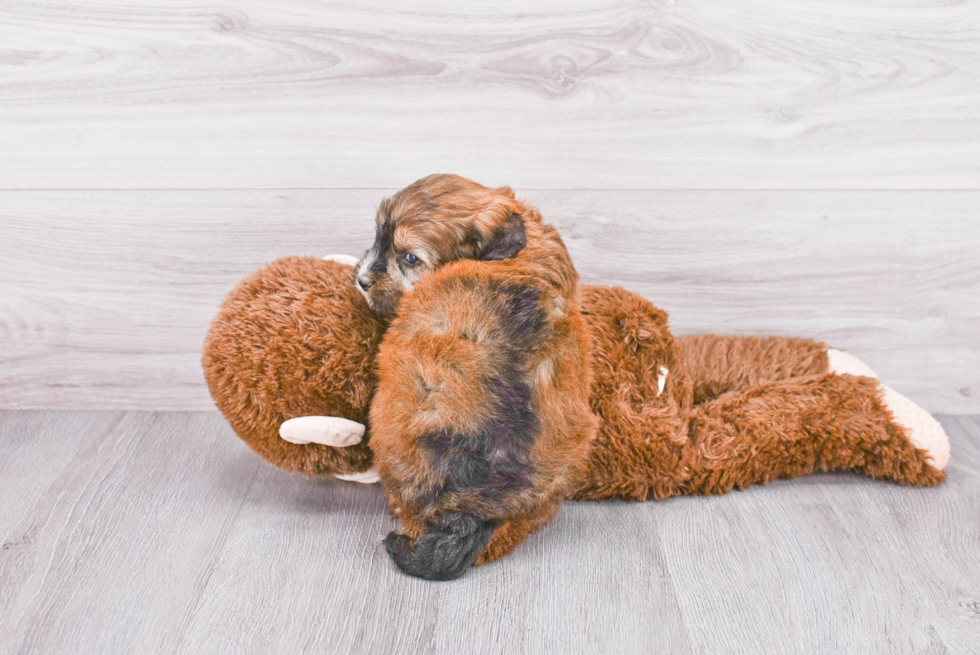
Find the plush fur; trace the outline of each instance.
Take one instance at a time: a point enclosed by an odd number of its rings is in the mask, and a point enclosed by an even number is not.
[[[313,443],[298,445],[279,438],[279,425],[289,418],[312,415],[339,416],[365,424],[376,385],[376,353],[387,325],[375,315],[351,283],[351,267],[310,258],[292,257],[278,260],[242,279],[227,297],[212,322],[204,344],[202,363],[211,395],[237,434],[259,455],[279,468],[309,475],[348,474],[368,470],[374,458],[366,440],[343,450]]]
[[[931,486],[944,481],[945,473],[932,465],[926,452],[915,447],[883,402],[883,386],[871,377],[833,374],[828,368],[827,345],[807,339],[705,335],[674,338],[668,328],[666,313],[625,289],[582,285],[581,312],[591,341],[591,410],[601,420],[579,485],[566,493],[576,500],[645,500],[681,494],[719,494],[776,479],[832,470],[852,471],[901,484]],[[367,471],[372,466],[373,425],[362,443],[346,448],[288,444],[278,436],[279,423],[295,416],[330,415],[365,422],[376,384],[374,363],[386,324],[376,320],[362,297],[353,288],[351,267],[309,258],[287,258],[273,263],[244,279],[226,298],[206,340],[203,362],[211,394],[237,434],[263,458],[285,470],[317,475]],[[466,546],[439,565],[449,578],[461,572],[475,550],[478,565],[505,555],[551,518],[548,512],[504,521],[476,519],[453,523],[443,531],[461,537]],[[389,549],[411,551],[422,531],[408,522],[404,538],[389,538]],[[669,369],[662,393],[658,393],[660,365]]]
[[[489,190],[462,179],[439,176],[417,183],[382,205],[375,248],[365,257],[366,262],[388,261],[388,266],[367,285],[373,306],[389,307],[388,290],[375,297],[373,289],[389,280],[408,242],[419,257],[435,263],[409,285],[400,282],[398,312],[385,337],[379,353],[379,384],[370,415],[375,462],[393,509],[402,521],[406,535],[388,535],[388,553],[403,570],[432,580],[458,576],[484,550],[501,554],[518,543],[514,538],[490,537],[503,523],[536,525],[554,514],[563,499],[580,484],[597,421],[589,409],[588,334],[581,315],[577,275],[559,234],[532,208],[515,200],[509,189]]]
[[[683,494],[719,494],[780,478],[790,478],[816,471],[849,470],[903,484],[934,486],[946,478],[944,472],[933,467],[922,450],[917,449],[883,403],[884,387],[872,378],[830,373],[825,344],[801,338],[704,335],[674,338],[667,328],[667,315],[642,298],[622,289],[586,287],[583,303],[593,345],[592,409],[602,420],[588,466],[589,477],[573,497],[579,500],[625,499],[645,500]],[[663,392],[658,395],[657,372],[663,366],[670,371]]]
[[[935,419],[880,383],[862,363],[839,352],[812,340],[780,337],[672,336],[665,312],[625,289],[581,285],[558,234],[508,189],[488,189],[451,175],[425,178],[380,205],[376,240],[357,267],[307,258],[283,258],[247,277],[227,296],[207,335],[202,362],[211,394],[240,437],[261,456],[280,468],[309,475],[358,474],[376,466],[405,533],[386,538],[387,551],[404,572],[432,580],[461,576],[469,566],[501,558],[553,517],[563,498],[645,500],[683,494],[717,494],[818,471],[848,470],[902,484],[930,486],[943,482],[949,443]],[[370,424],[362,442],[343,448],[281,440],[278,427],[288,419],[316,415]]]

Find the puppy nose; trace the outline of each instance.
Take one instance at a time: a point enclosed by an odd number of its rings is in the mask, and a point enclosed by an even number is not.
[[[368,291],[372,284],[370,279],[365,276],[357,276],[357,284],[362,291]]]

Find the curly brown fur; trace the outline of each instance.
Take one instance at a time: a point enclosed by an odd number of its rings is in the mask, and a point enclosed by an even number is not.
[[[816,471],[849,470],[899,483],[932,486],[945,479],[945,474],[928,464],[926,453],[914,447],[882,402],[882,388],[875,379],[828,373],[827,345],[801,338],[704,335],[674,338],[667,327],[667,315],[637,295],[619,288],[585,287],[583,307],[591,331],[593,376],[592,409],[602,420],[589,460],[587,481],[573,496],[581,501],[615,498],[639,501],[682,494],[717,494]],[[663,394],[657,394],[657,374],[661,365],[670,371]]]
[[[593,375],[591,406],[600,419],[599,429],[587,468],[587,478],[574,496],[578,499],[628,498],[633,499],[663,498],[679,493],[679,469],[688,433],[687,415],[692,407],[692,385],[684,362],[677,357],[674,339],[667,326],[667,314],[636,294],[621,288],[589,286],[583,288],[583,313],[588,323],[592,348],[591,370]],[[658,393],[659,366],[666,366],[670,371],[663,393]]]
[[[512,260],[457,262],[422,280],[404,299],[407,310],[395,323],[380,364],[392,373],[390,388],[378,390],[379,405],[392,408],[388,437],[346,448],[291,444],[278,438],[278,425],[285,419],[310,414],[339,416],[364,423],[375,384],[375,354],[385,329],[350,283],[351,268],[308,258],[282,259],[247,277],[227,297],[208,334],[203,360],[210,393],[237,433],[262,457],[286,470],[315,474],[360,472],[371,466],[371,446],[381,452],[406,535],[390,535],[387,545],[400,565],[423,577],[444,578],[505,555],[556,513],[559,498],[644,500],[682,494],[715,494],[816,471],[849,470],[903,484],[936,485],[946,478],[912,442],[883,402],[882,386],[872,378],[829,373],[826,345],[805,339],[717,336],[672,337],[665,313],[634,293],[615,287],[575,287],[574,270],[563,268],[568,254],[547,228],[536,213],[504,192],[502,203],[537,227],[527,231],[528,246]],[[507,417],[525,418],[534,415],[532,439],[512,439],[520,430],[485,430]],[[594,421],[583,407],[591,376],[591,410],[602,419],[594,441],[569,439]],[[514,381],[513,370],[523,371],[529,394],[500,393],[491,380]],[[550,346],[534,336],[553,333],[569,345],[545,363]],[[534,326],[543,312],[543,325],[513,335],[516,312]],[[535,245],[550,241],[552,250],[531,258]],[[659,367],[670,370],[662,393],[658,390]],[[534,302],[525,304],[524,287],[534,292]]]
[[[945,474],[929,465],[923,453],[915,448],[881,402],[883,390],[874,378],[826,373],[817,375],[762,382],[729,392],[696,408],[692,414],[690,442],[684,453],[682,492],[697,494],[718,494],[781,478],[790,478],[818,471],[847,470],[904,484],[931,486],[945,480]]]
[[[910,442],[880,401],[881,386],[866,378],[827,375],[826,345],[805,339],[702,335],[673,338],[668,328],[666,314],[638,295],[623,289],[582,285],[582,312],[591,338],[591,409],[602,418],[581,486],[568,494],[577,499],[651,499],[686,493],[720,493],[773,479],[829,469],[852,470],[904,484],[933,485],[945,479]],[[360,472],[370,468],[373,456],[367,441],[349,448],[291,444],[280,439],[277,428],[284,419],[310,414],[339,416],[364,422],[373,393],[376,350],[385,329],[350,283],[351,268],[311,258],[281,259],[243,279],[229,294],[209,331],[202,360],[211,395],[241,438],[266,460],[286,470],[317,475]],[[501,524],[476,562],[489,561],[516,546],[535,523],[529,518]],[[663,394],[658,394],[656,373],[661,364],[671,371]],[[811,405],[817,409],[798,420],[793,413]]]
[[[581,312],[576,272],[557,232],[531,207],[514,199],[510,190],[472,190],[467,186],[459,198],[450,190],[438,196],[441,206],[463,207],[474,196],[484,198],[479,205],[480,233],[508,235],[515,216],[523,223],[526,245],[507,259],[456,261],[420,278],[402,298],[378,354],[379,386],[371,410],[375,462],[392,506],[401,519],[407,536],[390,536],[386,544],[394,560],[405,572],[435,580],[459,576],[476,558],[487,539],[492,539],[480,561],[504,554],[554,513],[563,498],[580,484],[597,421],[589,410],[588,338]],[[425,220],[413,219],[415,234],[465,234],[474,219],[454,213],[444,219],[459,230],[429,227],[443,218],[427,213]],[[438,262],[452,256],[455,245],[430,244],[426,252],[440,252]],[[403,192],[430,197],[426,183]],[[400,197],[397,205],[429,207]],[[499,252],[493,238],[479,249]],[[504,525],[500,538],[489,536]]]
[[[686,362],[694,387],[694,402],[699,404],[715,398],[729,391],[745,388],[758,383],[825,373],[828,369],[827,344],[802,338],[778,337],[703,335],[693,335],[676,339],[677,355]]]
[[[375,354],[387,326],[374,315],[350,283],[351,267],[310,258],[295,257],[280,259],[244,278],[226,297],[206,336],[201,362],[212,398],[238,435],[260,456],[282,469],[312,475],[355,473],[370,469],[372,457],[367,438],[357,445],[341,449],[316,444],[300,445],[287,442],[279,437],[279,425],[287,419],[309,415],[339,416],[365,423],[376,385]]]

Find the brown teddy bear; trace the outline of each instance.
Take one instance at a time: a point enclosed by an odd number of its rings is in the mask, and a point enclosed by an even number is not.
[[[848,470],[902,484],[932,486],[944,481],[950,446],[941,425],[925,411],[877,380],[872,370],[852,356],[807,339],[778,337],[672,336],[666,314],[641,297],[620,287],[582,286],[582,311],[591,339],[591,409],[601,420],[582,478],[568,497],[578,500],[624,499],[640,501],[682,494],[718,494],[779,478],[788,478],[817,471]],[[226,297],[207,334],[202,361],[211,395],[238,435],[265,460],[286,471],[366,482],[377,481],[366,423],[377,383],[375,358],[387,327],[372,311],[352,283],[352,259],[339,256],[326,260],[298,257],[279,259],[243,279]],[[477,565],[511,551],[529,530],[504,523],[497,528],[495,553],[478,556]]]

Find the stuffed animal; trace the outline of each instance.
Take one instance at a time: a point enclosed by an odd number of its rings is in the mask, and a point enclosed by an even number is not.
[[[591,408],[601,421],[583,474],[569,497],[578,500],[624,499],[642,501],[684,494],[714,494],[818,471],[848,470],[906,485],[933,486],[943,481],[950,450],[945,432],[932,416],[879,381],[869,368],[853,356],[808,339],[778,337],[672,336],[665,312],[623,288],[582,285],[582,311],[591,339]],[[243,279],[226,297],[207,334],[202,361],[211,396],[238,435],[259,455],[281,469],[313,476],[334,475],[342,479],[374,482],[369,427],[365,427],[377,381],[375,359],[386,328],[352,284],[352,257],[329,260],[298,257],[279,259]],[[476,565],[506,554],[543,521],[533,526],[504,523],[496,528],[494,552],[482,552]]]

